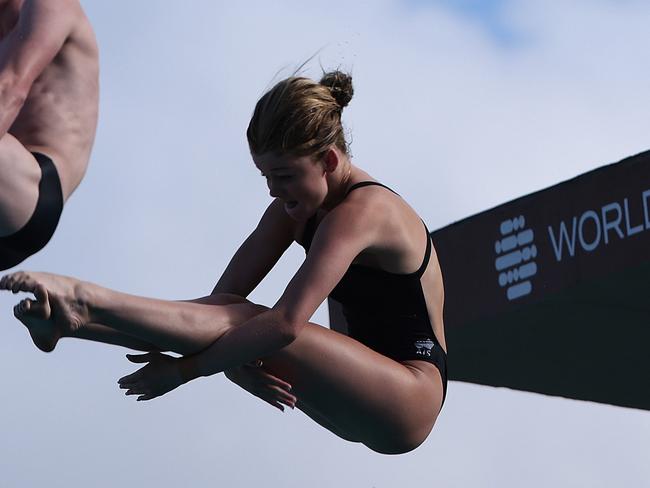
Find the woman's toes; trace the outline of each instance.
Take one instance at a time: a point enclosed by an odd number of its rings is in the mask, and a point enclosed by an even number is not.
[[[34,294],[37,300],[41,302],[46,302],[48,299],[48,293],[47,289],[44,285],[40,284],[36,285],[34,290]]]

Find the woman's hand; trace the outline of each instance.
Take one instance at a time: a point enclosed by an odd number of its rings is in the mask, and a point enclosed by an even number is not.
[[[139,395],[137,401],[149,400],[165,394],[170,391],[185,383],[178,366],[178,359],[174,357],[155,352],[150,352],[145,354],[135,355],[127,354],[127,359],[134,363],[148,363],[137,371],[118,380],[120,389],[126,389],[126,395]]]
[[[229,379],[254,395],[284,412],[284,405],[294,408],[298,399],[290,393],[291,389],[291,385],[283,380],[272,375],[263,369],[261,360],[226,371],[225,374]]]

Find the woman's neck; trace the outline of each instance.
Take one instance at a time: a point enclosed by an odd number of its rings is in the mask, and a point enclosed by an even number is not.
[[[331,175],[328,185],[330,189],[328,196],[322,206],[324,210],[329,211],[341,203],[346,196],[349,189],[352,185],[352,181],[354,181],[357,170],[347,158],[344,163],[333,173]]]

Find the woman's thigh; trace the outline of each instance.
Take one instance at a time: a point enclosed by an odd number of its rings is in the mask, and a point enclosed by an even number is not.
[[[305,413],[319,419],[320,423],[339,436],[360,441],[376,451],[388,453],[404,452],[415,448],[427,437],[435,421],[442,402],[442,383],[436,368],[427,368],[427,373],[397,362],[376,352],[350,337],[309,322],[302,329],[295,341],[281,350],[263,359],[266,370],[292,384],[292,392],[305,407]],[[236,305],[242,318],[260,313],[265,307],[248,302],[248,306],[241,304]]]
[[[442,402],[442,384],[440,379],[405,366],[374,351],[353,339],[315,324],[306,325],[293,343],[264,360],[266,369],[292,384],[292,393],[333,425],[337,434],[347,438],[355,439],[380,452],[391,453],[405,452],[415,448],[426,438],[433,426]]]

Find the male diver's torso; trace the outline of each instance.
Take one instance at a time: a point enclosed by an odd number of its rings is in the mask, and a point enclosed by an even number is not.
[[[41,152],[52,158],[59,172],[65,200],[76,187],[83,177],[87,166],[95,136],[98,110],[99,82],[98,50],[93,30],[80,7],[72,31],[60,50],[33,83],[23,106],[9,130],[10,134],[17,138],[28,150]]]

